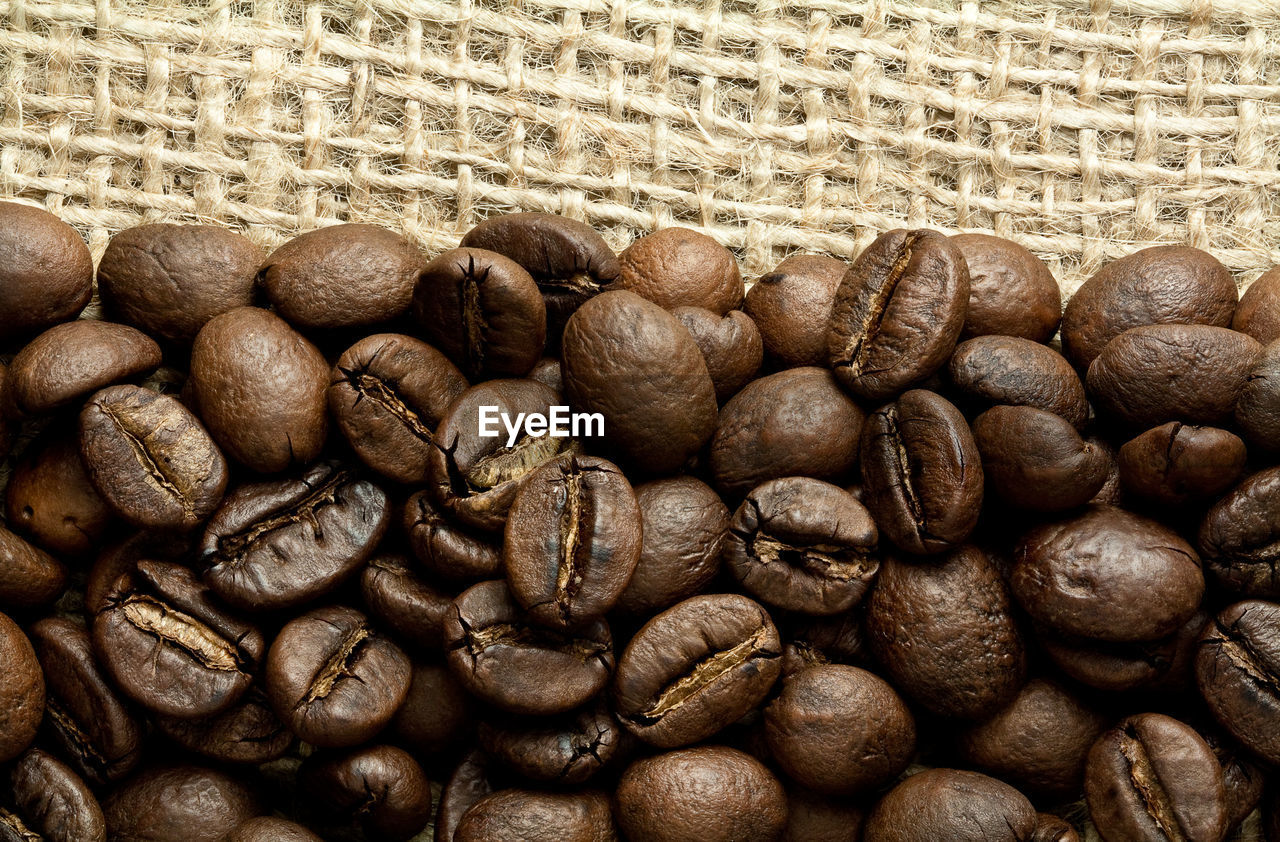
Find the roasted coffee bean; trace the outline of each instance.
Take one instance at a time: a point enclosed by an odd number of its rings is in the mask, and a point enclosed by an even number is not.
[[[984,408],[993,405],[1031,406],[1058,415],[1078,429],[1083,429],[1089,417],[1089,407],[1084,386],[1076,372],[1063,356],[1047,346],[1025,339],[1006,336],[984,335],[959,343],[948,365],[949,380],[966,398]]]
[[[1196,658],[1197,682],[1202,695],[1220,724],[1248,749],[1270,764],[1280,764],[1280,604],[1257,600],[1238,602],[1223,610],[1205,629]]]
[[[438,589],[415,573],[404,556],[382,555],[371,560],[361,574],[361,590],[365,604],[370,614],[403,642],[420,650],[436,653],[443,650],[442,628],[445,617],[453,610],[453,596]]]
[[[530,624],[515,602],[505,582],[489,581],[472,586],[455,600],[454,611],[446,618],[444,630],[449,667],[467,690],[483,700],[514,714],[547,715],[567,711],[579,706],[603,690],[615,665],[609,626],[601,620],[567,633]]]
[[[132,699],[155,713],[184,718],[211,716],[227,709],[246,693],[261,663],[266,648],[262,632],[216,605],[207,589],[188,568],[164,562],[139,561],[133,572],[118,579],[105,609],[95,617],[92,630],[95,651],[119,688]]]
[[[0,675],[5,675],[5,680],[0,682],[0,763],[4,763],[22,754],[34,740],[46,707],[46,687],[43,673],[30,641],[15,622],[0,612]]]
[[[89,633],[73,621],[59,617],[48,617],[31,626],[31,639],[47,684],[46,731],[50,740],[84,777],[94,784],[101,785],[119,780],[130,772],[139,761],[142,738],[141,725],[119,698],[105,676],[93,650]]]
[[[781,842],[860,842],[865,818],[865,809],[841,799],[829,798],[796,788],[789,787],[787,792],[788,818]]]
[[[1017,543],[1010,582],[1015,597],[1031,617],[1059,633],[1115,642],[1149,641],[1171,634],[1194,614],[1204,592],[1204,581],[1196,551],[1168,527],[1118,508],[1094,506],[1073,517],[1033,528]]]
[[[433,842],[454,842],[456,829],[471,806],[494,791],[488,775],[491,761],[480,749],[473,749],[456,767],[442,790],[437,814],[434,822],[435,826]]]
[[[953,842],[1029,842],[1037,824],[1036,810],[1022,794],[1008,784],[974,772],[953,769],[935,768],[912,775],[884,796],[871,812],[864,829],[863,842],[936,842],[943,839]]]
[[[389,726],[389,735],[425,762],[453,755],[473,739],[475,734],[474,701],[445,664],[414,662],[409,690],[405,700]]]
[[[428,263],[415,285],[413,313],[427,340],[440,349],[472,380],[526,376],[542,354],[546,338],[547,309],[540,291],[530,274],[513,260],[496,252],[473,248],[447,250]]]
[[[330,368],[319,350],[277,316],[265,310],[245,306],[210,319],[194,341],[188,385],[196,409],[214,437],[231,457],[253,470],[270,474],[315,460],[324,446],[328,428],[325,394],[330,382]]]
[[[1095,434],[1087,437],[1086,441],[1098,449],[1105,457],[1108,463],[1108,470],[1107,477],[1102,487],[1089,503],[1096,505],[1124,506],[1125,498],[1118,462],[1118,451],[1107,439]]]
[[[106,386],[143,375],[157,368],[162,360],[159,346],[143,333],[129,326],[94,320],[77,320],[53,327],[36,337],[16,355],[9,366],[5,397],[12,410],[22,415],[42,415],[73,405]]]
[[[73,431],[57,428],[51,437],[32,447],[11,474],[6,494],[6,515],[10,528],[30,537],[33,542],[60,556],[83,557],[98,549],[100,540],[110,525],[111,512],[90,481],[80,457],[78,441]]]
[[[784,680],[781,693],[765,708],[765,731],[771,755],[793,781],[822,794],[847,796],[869,793],[889,783],[905,770],[916,750],[916,731],[913,717],[904,702],[887,682],[869,672],[849,665],[819,665],[800,671]]]
[[[1030,406],[1002,406],[991,408],[976,418],[972,425],[972,434],[981,458],[985,486],[1011,506],[1039,511],[1060,511],[1088,503],[1106,482],[1111,463],[1109,456],[1087,441],[1061,416]]]
[[[1035,830],[1029,842],[1080,842],[1080,837],[1076,829],[1063,819],[1055,815],[1046,813],[1039,813]]]
[[[178,343],[190,343],[208,320],[227,311],[253,303],[255,278],[264,256],[260,248],[236,232],[215,225],[180,225],[159,223],[128,228],[112,236],[98,265],[97,280],[104,307],[115,317],[154,336]]]
[[[5,314],[0,326],[0,344],[8,344],[74,318],[82,311],[91,298],[94,268],[90,252],[77,231],[43,209],[13,202],[0,202],[0,268],[0,312]]]
[[[51,603],[60,596],[66,586],[67,572],[64,565],[48,554],[6,529],[0,525],[0,606],[9,609],[21,609],[38,607]]]
[[[16,425],[9,418],[9,411],[6,406],[6,393],[8,372],[7,365],[0,360],[0,459],[7,457],[11,449]]]
[[[297,478],[246,484],[230,492],[210,521],[198,548],[206,582],[220,597],[243,610],[262,611],[298,606],[331,591],[356,572],[374,550],[389,526],[391,515],[386,494],[377,486],[334,463],[318,463]]]
[[[1245,445],[1237,435],[1222,429],[1170,422],[1140,435],[1122,445],[1119,452],[1119,465],[1122,483],[1130,494],[1154,504],[1176,507],[1216,498],[1239,478],[1245,467],[1247,456]]]
[[[581,306],[571,317],[564,331],[562,364],[566,398],[576,411],[603,416],[604,446],[622,462],[644,474],[674,473],[709,440],[715,430],[717,408],[715,388],[702,353],[687,330],[669,312],[629,291],[621,290],[600,294]]]
[[[667,309],[684,306],[705,308],[720,316],[740,306],[745,292],[737,263],[732,253],[708,236],[686,228],[675,227],[661,230],[638,239],[618,256],[620,271],[613,288],[631,291]]]
[[[733,310],[721,317],[709,310],[699,307],[676,307],[670,311],[690,333],[702,353],[715,388],[718,401],[722,403],[738,392],[754,378],[763,360],[763,347],[758,330],[751,318],[739,310]]]
[[[534,839],[554,839],[560,842],[617,842],[608,794],[590,791],[561,794],[519,789],[497,791],[477,801],[464,815],[453,836],[453,842],[522,842]]]
[[[1048,342],[1057,330],[1062,310],[1061,291],[1049,268],[1031,252],[1010,240],[984,234],[973,233],[952,236],[949,241],[961,252],[969,272],[970,288],[962,339],[992,334],[1023,338],[1037,343]]]
[[[116,583],[121,576],[132,573],[137,562],[141,560],[149,560],[187,563],[190,559],[193,537],[187,534],[153,531],[139,531],[109,546],[100,554],[91,567],[85,584],[84,605],[87,616],[92,617],[107,608],[107,600],[117,592]]]
[[[827,329],[836,292],[848,266],[845,262],[829,256],[813,254],[797,254],[786,258],[771,272],[763,276],[747,291],[743,308],[758,327],[766,354],[784,367],[825,366],[828,362]]]
[[[306,232],[283,244],[268,256],[259,273],[259,280],[270,302],[286,321],[302,329],[326,329],[370,325],[393,319],[409,310],[415,284],[426,263],[417,247],[401,234],[372,224],[343,224]]]
[[[1174,839],[1195,842],[1221,840],[1227,831],[1226,802],[1221,768],[1208,745],[1191,727],[1171,717],[1152,713],[1130,717],[1102,735],[1089,752],[1085,781],[1085,793],[1091,816],[1103,838],[1109,842],[1163,842]]]
[[[1037,678],[1029,681],[1012,701],[989,718],[962,731],[957,740],[960,757],[974,767],[1017,786],[1031,795],[1042,797],[1054,803],[1071,800],[1079,796],[1083,783],[1086,758],[1092,745],[1108,724],[1103,714],[1055,681]]]
[[[1234,593],[1252,597],[1280,599],[1280,474],[1280,468],[1269,468],[1249,476],[1209,509],[1200,527],[1198,542],[1206,570],[1216,583]]]
[[[410,660],[393,642],[378,633],[360,612],[344,606],[326,606],[307,613],[284,625],[270,649],[264,674],[266,693],[277,715],[299,738],[320,747],[348,747],[367,741],[387,725],[407,696],[410,677]]]
[[[783,677],[788,676],[809,666],[833,663],[867,667],[871,663],[863,627],[862,605],[857,609],[829,617],[808,617],[800,615],[791,618],[783,634],[784,646]]]
[[[414,556],[431,574],[450,582],[471,582],[501,576],[502,552],[489,538],[460,526],[447,518],[433,500],[433,494],[430,490],[417,492],[410,497],[403,510],[402,524]]]
[[[1088,369],[1087,387],[1099,410],[1132,428],[1145,429],[1174,420],[1206,425],[1220,425],[1232,419],[1236,401],[1263,350],[1261,345],[1247,335],[1224,328],[1201,325],[1166,325],[1135,327],[1107,343]]]
[[[526,478],[511,506],[505,529],[504,566],[512,595],[534,622],[560,629],[578,628],[602,617],[615,603],[628,583],[639,559],[641,544],[641,515],[633,490],[622,472],[613,464],[595,457],[567,455],[545,463]]]
[[[335,367],[327,394],[329,408],[339,428],[365,465],[396,482],[420,484],[426,480],[428,461],[434,445],[434,431],[449,405],[469,387],[461,372],[438,350],[412,337],[395,334],[380,334],[364,338],[342,354]]]
[[[648,616],[700,592],[711,583],[719,569],[721,552],[729,525],[729,511],[716,493],[704,483],[692,477],[683,476],[643,483],[634,489],[641,516],[641,552],[633,574],[615,607],[624,613],[635,616]]]
[[[447,513],[466,526],[489,531],[502,530],[508,511],[523,481],[541,465],[563,453],[576,451],[579,447],[575,439],[546,435],[531,435],[527,426],[522,426],[514,442],[510,445],[510,432],[503,430],[496,419],[504,415],[510,420],[537,414],[545,416],[560,399],[548,386],[531,380],[496,380],[477,385],[460,395],[447,410],[436,431],[436,446],[428,461],[431,486],[437,502]],[[482,411],[499,434],[480,436]],[[474,559],[478,557],[474,552],[467,552]]]
[[[229,831],[263,812],[257,797],[247,784],[218,771],[194,766],[176,766],[149,769],[138,774],[114,792],[103,804],[109,840],[145,840],[149,842],[223,842]]]
[[[79,447],[87,474],[99,494],[115,512],[134,525],[146,528],[189,530],[208,518],[220,501],[228,481],[228,467],[224,457],[197,418],[175,399],[137,386],[124,385],[107,388],[93,395],[79,417]]]
[[[1274,454],[1280,447],[1280,340],[1266,345],[1246,380],[1237,399],[1234,415],[1235,421],[1251,447],[1263,452]]]
[[[868,602],[866,625],[870,648],[897,690],[928,711],[947,718],[980,719],[991,715],[1014,699],[1026,678],[1027,660],[1023,639],[1012,613],[1012,602],[1003,578],[987,553],[974,547],[964,546],[939,559],[886,559]]]
[[[578,785],[590,779],[613,759],[622,739],[618,724],[602,700],[591,706],[555,719],[514,720],[508,717],[482,721],[478,733],[480,744],[493,759],[511,771],[529,780],[551,784]]]
[[[1280,269],[1274,268],[1253,281],[1241,296],[1238,305],[1235,309],[1231,325],[1233,329],[1247,334],[1266,345],[1280,338]]]
[[[223,842],[322,842],[322,840],[304,827],[293,822],[273,817],[259,817],[248,820],[235,828]]]
[[[315,755],[299,775],[300,784],[318,806],[320,814],[327,818],[326,827],[336,823],[354,823],[363,828],[369,837],[390,842],[409,839],[425,828],[431,813],[431,785],[420,765],[404,750],[392,746],[376,745],[335,756]]]
[[[623,725],[642,740],[664,749],[701,741],[735,722],[764,699],[781,672],[781,646],[778,633],[769,615],[759,604],[736,594],[694,596],[655,616],[632,638],[620,659],[614,686],[615,710]]]
[[[861,437],[861,457],[865,503],[883,534],[902,550],[920,555],[944,552],[962,543],[977,524],[984,492],[983,470],[975,442],[963,414],[941,396],[924,390],[912,390],[869,416]]]
[[[841,384],[863,399],[882,401],[924,381],[948,361],[963,327],[970,292],[969,275],[962,253],[949,239],[933,231],[896,229],[878,237],[854,262],[841,283],[833,307],[828,338],[829,362]]]
[[[1141,688],[1150,692],[1166,692],[1185,694],[1191,687],[1194,680],[1192,668],[1200,634],[1209,618],[1208,613],[1198,610],[1172,634],[1152,641],[1126,642],[1101,641],[1064,635],[1050,629],[1041,628],[1039,636],[1042,647],[1058,668],[1070,678],[1095,689],[1117,693]]]
[[[807,366],[776,373],[752,382],[726,403],[722,409],[710,448],[709,463],[718,490],[729,498],[740,498],[765,480],[791,476],[807,476],[839,483],[855,466],[858,456],[858,441],[863,428],[864,412],[841,389],[829,370]]]
[[[624,772],[616,793],[617,821],[629,842],[685,842],[694,838],[706,842],[772,842],[779,840],[787,822],[787,800],[782,786],[766,767],[747,754],[727,747],[711,746],[674,751],[637,761]]]
[[[75,772],[51,755],[33,748],[16,761],[9,775],[14,812],[0,808],[0,838],[20,840],[39,840],[43,842],[106,842],[106,825],[102,810],[95,796]]]
[[[1224,733],[1214,728],[1206,728],[1197,723],[1196,730],[1210,747],[1223,770],[1223,780],[1226,799],[1227,827],[1233,830],[1240,826],[1261,802],[1266,782],[1264,770],[1245,749]]]
[[[263,692],[255,685],[237,704],[219,714],[203,719],[193,719],[159,716],[154,719],[157,729],[180,747],[216,761],[230,763],[262,764],[278,759],[286,753],[293,741],[293,737],[272,710]]]
[[[1112,339],[1129,329],[1141,326],[1163,324],[1200,324],[1229,327],[1238,299],[1238,292],[1230,273],[1219,261],[1204,251],[1189,246],[1157,246],[1141,250],[1107,264],[1076,291],[1064,310],[1061,327],[1064,354],[1079,370],[1084,371]]]
[[[808,478],[796,477],[767,481],[753,490],[735,512],[725,546],[725,557],[733,577],[752,595],[771,606],[813,615],[829,615],[846,611],[864,597],[879,569],[878,534],[875,524],[863,505],[838,486]]]
[[[558,393],[563,393],[563,380],[560,359],[553,357],[542,357],[528,373],[527,378],[542,383]]]

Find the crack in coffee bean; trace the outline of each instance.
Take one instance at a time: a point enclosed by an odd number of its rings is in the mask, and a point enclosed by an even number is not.
[[[360,648],[374,633],[367,624],[360,623],[346,635],[337,651],[329,657],[308,690],[307,694],[295,706],[301,708],[319,699],[327,698],[340,680],[344,677],[357,677],[351,664]]]
[[[582,585],[583,577],[578,556],[582,545],[582,529],[584,520],[589,523],[591,500],[584,490],[582,472],[572,460],[563,470],[565,489],[565,508],[561,511],[559,527],[561,539],[561,545],[557,561],[557,578],[555,588],[555,600],[562,614],[567,618],[570,604]]]
[[[1119,748],[1128,768],[1130,781],[1150,818],[1171,842],[1187,842],[1187,838],[1178,822],[1172,801],[1160,781],[1145,747],[1138,738],[1133,728],[1126,728],[1122,736]]]
[[[647,709],[632,717],[633,721],[643,724],[653,724],[680,707],[700,691],[712,685],[726,674],[756,658],[776,658],[780,653],[769,653],[761,647],[769,635],[769,630],[763,627],[748,638],[728,649],[712,653],[689,667],[686,673],[663,688]]]
[[[490,268],[486,266],[477,272],[473,254],[465,268],[460,266],[461,272],[459,285],[464,336],[463,349],[464,361],[463,366],[469,377],[474,378],[483,370],[486,346],[485,335],[488,328],[481,303],[481,287],[487,280]]]
[[[158,461],[151,453],[147,445],[148,434],[138,432],[125,423],[125,418],[116,410],[104,404],[100,404],[99,408],[111,421],[129,444],[138,462],[143,468],[148,479],[163,492],[176,499],[181,506],[185,515],[191,517],[193,513],[194,503],[164,471],[161,463],[170,461],[168,457],[163,457]]]
[[[923,536],[926,532],[926,514],[912,482],[910,457],[901,433],[898,413],[896,407],[890,407],[882,414],[888,425],[887,435],[892,439],[896,459],[893,464],[897,486],[902,489],[908,509],[913,521]]]
[[[393,416],[416,437],[430,445],[434,440],[432,431],[423,421],[421,417],[403,400],[393,386],[383,378],[366,371],[346,369],[339,369],[357,395],[356,404],[367,398],[380,406]]]
[[[1280,694],[1280,675],[1274,674],[1267,669],[1262,658],[1244,634],[1237,627],[1226,628],[1219,622],[1215,622],[1216,627],[1221,635],[1219,639],[1210,641],[1218,646],[1232,664],[1238,668],[1256,684],[1273,693]]]
[[[44,842],[44,837],[28,828],[20,817],[0,806],[0,825],[8,827],[9,831],[5,836],[11,836],[17,842]]]
[[[318,510],[329,505],[335,505],[340,488],[352,475],[346,471],[337,471],[300,501],[281,513],[255,522],[245,531],[218,538],[216,556],[221,562],[234,563],[244,561],[255,543],[265,535],[283,527],[299,522],[310,523],[316,540],[323,540],[323,534],[318,521]]]
[[[571,440],[550,436],[531,436],[523,433],[512,447],[503,447],[478,459],[465,476],[465,486],[469,495],[480,494],[507,482],[518,481],[561,452],[577,448]],[[446,454],[447,462],[457,471],[455,462],[450,454]]]
[[[589,639],[560,634],[550,629],[540,629],[508,623],[498,623],[476,630],[458,614],[458,618],[465,632],[463,640],[454,645],[452,649],[466,648],[473,663],[489,648],[497,646],[522,646],[552,650],[571,655],[583,662],[599,657],[608,651],[609,647]]]
[[[820,544],[797,546],[783,542],[764,533],[758,533],[749,542],[751,554],[763,564],[782,562],[815,576],[840,581],[850,581],[863,578],[868,571],[869,553],[861,552],[856,548],[837,545]]]
[[[95,746],[90,738],[78,724],[52,696],[46,699],[46,714],[51,725],[66,741],[89,767],[95,770],[100,774],[104,774],[109,764],[107,760]]]
[[[864,374],[863,368],[873,343],[878,336],[886,312],[898,285],[905,275],[912,255],[912,246],[923,235],[919,232],[912,232],[907,235],[887,276],[876,288],[867,312],[853,337],[854,341],[847,349],[843,359],[836,361],[835,366],[848,366],[853,375]]]
[[[241,661],[234,649],[220,636],[206,625],[193,617],[146,596],[136,596],[125,599],[122,607],[125,617],[136,628],[185,651],[207,668],[212,670],[241,672]]]

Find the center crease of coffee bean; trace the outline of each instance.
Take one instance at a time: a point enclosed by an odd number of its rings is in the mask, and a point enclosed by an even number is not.
[[[757,533],[751,542],[751,553],[765,565],[780,561],[818,577],[843,581],[859,579],[867,573],[867,554],[855,548],[835,545],[817,544],[806,546],[796,546],[782,542],[764,533]]]
[[[1131,731],[1126,730],[1120,741],[1121,752],[1128,766],[1130,779],[1147,813],[1164,835],[1172,842],[1188,842],[1178,822],[1171,799],[1159,780],[1144,746]]]
[[[318,510],[328,505],[334,505],[341,485],[349,478],[349,472],[339,471],[313,490],[300,502],[281,513],[256,522],[246,530],[218,539],[217,557],[227,562],[242,561],[250,549],[262,536],[282,527],[299,522],[310,523],[317,540],[323,539],[323,534],[318,522]]]
[[[914,232],[907,235],[884,283],[875,290],[867,313],[853,337],[853,343],[846,351],[846,358],[836,362],[837,367],[847,365],[855,376],[864,373],[863,369],[873,341],[878,337],[885,313],[900,281],[904,277],[912,255],[912,247],[921,235]]]
[[[687,673],[665,687],[660,693],[649,708],[632,718],[644,724],[652,724],[679,707],[703,689],[713,684],[724,675],[758,657],[777,657],[777,653],[768,653],[761,649],[768,636],[768,629],[763,626],[746,639],[729,649],[716,652],[702,659],[692,666]]]
[[[461,621],[465,634],[464,640],[452,648],[466,647],[473,664],[486,649],[500,645],[525,645],[533,647],[550,649],[574,656],[584,662],[603,653],[608,648],[590,640],[562,635],[548,629],[537,629],[522,627],[509,623],[497,623],[478,630]]]
[[[78,724],[61,706],[51,695],[46,701],[46,712],[53,727],[69,741],[86,761],[96,769],[104,770],[108,764],[106,760],[93,744],[89,737]]]
[[[43,837],[27,827],[20,817],[0,806],[0,825],[7,825],[17,835],[17,839],[23,842],[43,842]]]
[[[480,373],[484,365],[485,349],[485,333],[488,328],[480,301],[480,288],[487,279],[490,269],[487,265],[477,273],[475,265],[475,258],[471,255],[467,268],[459,267],[462,271],[460,285],[461,311],[465,336],[464,351],[464,366],[469,376],[474,378]]]
[[[1214,641],[1226,655],[1228,659],[1254,682],[1270,692],[1280,695],[1280,677],[1268,670],[1259,654],[1255,651],[1246,638],[1237,628],[1225,628],[1218,624],[1218,630],[1221,636],[1218,640]]]
[[[155,430],[145,432],[135,431],[118,412],[104,405],[99,405],[102,412],[110,419],[130,445],[138,462],[142,466],[149,481],[163,494],[176,499],[187,516],[192,516],[194,503],[164,471],[163,464],[167,459],[157,460],[151,453],[146,443]]]
[[[423,422],[420,416],[406,404],[391,384],[382,378],[367,371],[340,369],[348,383],[357,394],[356,404],[367,398],[380,406],[399,421],[412,434],[428,444],[434,440],[432,432]]]
[[[470,494],[481,494],[505,483],[519,480],[559,453],[562,448],[567,449],[573,446],[568,440],[551,436],[530,436],[523,433],[512,447],[502,447],[492,453],[478,459],[466,476],[466,484]],[[446,458],[452,460],[451,454],[446,454]]]
[[[193,617],[148,597],[132,597],[123,604],[123,611],[128,621],[137,628],[186,651],[208,669],[223,671],[240,671],[240,660],[225,640],[203,623]]]
[[[305,697],[297,706],[300,707],[329,696],[342,677],[355,675],[350,665],[359,648],[372,634],[372,628],[362,623],[347,634],[338,650],[329,658],[314,680]]]
[[[560,515],[560,525],[561,545],[555,590],[555,599],[563,616],[569,613],[569,603],[577,593],[582,583],[582,574],[579,569],[577,556],[580,548],[581,526],[587,504],[582,486],[583,480],[582,473],[573,461],[563,472],[565,491],[565,506]]]

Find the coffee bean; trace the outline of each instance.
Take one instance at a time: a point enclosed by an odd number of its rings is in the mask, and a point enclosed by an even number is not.
[[[848,266],[844,261],[824,255],[796,254],[785,259],[771,272],[763,276],[747,291],[743,309],[758,327],[766,354],[784,367],[825,366],[828,362],[827,329],[836,292]]]
[[[154,719],[157,729],[180,747],[215,761],[229,763],[262,764],[278,759],[287,752],[294,738],[275,714],[261,689],[254,685],[241,700],[227,710],[208,718],[194,719],[159,716]]]
[[[739,310],[733,310],[723,316],[701,307],[675,307],[670,312],[690,333],[702,354],[715,388],[717,398],[722,404],[739,391],[754,378],[763,360],[763,347],[758,330],[751,318]]]
[[[1280,338],[1280,270],[1274,268],[1253,281],[1241,296],[1233,315],[1231,327],[1236,330],[1247,334],[1266,345]]]
[[[536,718],[516,721],[506,717],[481,722],[478,734],[481,746],[497,762],[528,780],[559,785],[579,785],[589,780],[613,759],[623,738],[617,722],[602,701],[576,712],[552,719]]]
[[[1280,645],[1280,604],[1257,600],[1238,602],[1223,610],[1204,630],[1196,660],[1197,682],[1202,695],[1220,724],[1247,748],[1270,764],[1280,763]]]
[[[369,613],[407,645],[432,654],[443,650],[442,628],[445,617],[453,610],[453,596],[438,589],[415,573],[403,556],[389,554],[376,557],[370,561],[361,574],[361,589],[364,601]]]
[[[1233,418],[1251,447],[1266,453],[1273,453],[1280,448],[1280,340],[1265,346],[1239,393]]]
[[[4,362],[0,362],[0,459],[7,457],[11,448],[16,426],[9,417],[11,411],[6,407],[7,402],[6,391],[7,386],[8,370],[7,366]]]
[[[563,380],[560,360],[555,357],[542,357],[528,373],[527,378],[544,384],[557,393],[563,393]]]
[[[501,573],[501,550],[488,537],[464,528],[447,518],[432,498],[434,494],[429,490],[414,493],[405,504],[402,521],[414,557],[430,573],[449,582],[467,582],[498,577]]]
[[[5,763],[23,753],[35,738],[46,706],[46,688],[43,673],[30,641],[15,622],[0,612],[0,673],[6,677],[0,684],[0,763]]]
[[[666,309],[685,306],[705,308],[720,316],[740,306],[744,295],[744,287],[734,255],[710,237],[687,228],[674,227],[661,230],[639,238],[618,256],[620,271],[613,288],[631,291]]]
[[[1034,807],[1020,792],[1005,783],[974,772],[953,769],[935,768],[912,775],[884,796],[871,812],[864,829],[863,842],[935,842],[944,838],[950,842],[1022,842],[1030,839],[1037,825],[1037,817]]]
[[[431,785],[420,765],[404,750],[392,746],[377,745],[334,756],[315,755],[303,768],[299,778],[301,787],[317,806],[319,813],[328,819],[326,826],[342,823],[356,823],[372,838],[391,841],[411,839],[426,826],[431,814]]]
[[[842,281],[834,303],[828,337],[829,362],[841,384],[863,399],[882,401],[924,381],[949,359],[964,324],[969,292],[969,275],[962,252],[945,237],[933,231],[897,229],[880,236],[856,259]]]
[[[1038,343],[1049,341],[1057,330],[1062,310],[1061,293],[1058,284],[1046,264],[1025,248],[1009,240],[984,234],[973,233],[951,236],[950,241],[961,253],[968,269],[970,279],[968,304],[962,334],[963,339],[987,335],[1019,337]]]
[[[0,605],[8,609],[34,608],[51,603],[64,591],[67,579],[66,567],[49,555],[0,525]]]
[[[1125,642],[1103,641],[1070,636],[1045,628],[1039,630],[1040,643],[1055,665],[1069,677],[1089,687],[1108,692],[1117,693],[1140,689],[1153,693],[1185,694],[1193,682],[1192,666],[1200,634],[1209,618],[1208,613],[1198,610],[1172,634],[1152,641]]]
[[[55,326],[36,337],[15,356],[9,367],[6,398],[13,410],[24,415],[42,415],[73,405],[106,386],[143,375],[155,369],[161,362],[160,347],[143,333],[129,326],[94,320],[78,320]]]
[[[608,795],[592,791],[561,794],[519,789],[497,791],[477,801],[462,818],[453,836],[453,842],[520,842],[531,839],[553,838],[562,842],[617,842]]]
[[[1119,459],[1121,478],[1127,491],[1136,497],[1159,505],[1176,507],[1216,498],[1239,478],[1245,467],[1247,456],[1245,445],[1237,435],[1222,429],[1169,422],[1131,439],[1120,448]]]
[[[494,791],[489,778],[489,766],[491,762],[482,750],[474,749],[457,765],[441,792],[439,807],[435,822],[434,842],[454,842],[456,830],[469,808]]]
[[[323,842],[320,838],[302,826],[287,820],[271,817],[259,817],[248,820],[235,828],[223,842]]]
[[[5,314],[0,329],[0,344],[9,344],[76,317],[90,301],[94,268],[90,252],[78,232],[45,210],[32,206],[10,202],[0,202],[0,277],[0,311]]]
[[[1252,597],[1280,599],[1280,514],[1276,507],[1280,497],[1280,468],[1269,468],[1248,477],[1210,508],[1200,527],[1198,545],[1203,555],[1205,568],[1216,583],[1234,593]]]
[[[151,842],[223,842],[229,830],[263,812],[257,797],[247,784],[221,772],[194,766],[174,766],[149,769],[130,779],[103,803],[109,840],[147,840]]]
[[[1074,427],[1060,416],[1029,406],[996,406],[979,415],[972,424],[973,437],[981,457],[985,485],[1010,506],[1040,511],[1062,511],[1090,502],[1106,481],[1111,463],[1109,456],[1082,438]]]
[[[132,573],[139,560],[150,560],[185,563],[189,561],[193,537],[185,534],[149,531],[140,531],[110,545],[100,554],[91,567],[85,584],[84,605],[86,614],[91,617],[106,609],[108,598],[116,594],[116,582],[121,576]]]
[[[112,517],[111,511],[91,483],[80,457],[79,444],[74,431],[59,426],[47,437],[31,447],[11,475],[6,493],[6,515],[10,528],[29,537],[36,544],[59,556],[84,557],[98,549],[100,540],[109,527]]]
[[[106,824],[101,807],[91,791],[73,770],[51,755],[33,747],[15,762],[9,776],[9,780],[15,812],[0,808],[0,835],[7,839],[25,840],[32,839],[48,842],[106,842]]]
[[[1065,358],[1049,347],[1022,338],[988,335],[967,340],[957,346],[948,366],[949,380],[966,398],[984,408],[999,404],[1035,407],[1058,415],[1078,429],[1083,429],[1089,417],[1089,408],[1083,383]]]
[[[781,842],[860,842],[866,810],[860,806],[851,804],[844,799],[829,798],[796,788],[787,788],[788,818]]]
[[[1075,828],[1063,819],[1055,815],[1046,813],[1038,813],[1037,818],[1037,823],[1030,842],[1080,842],[1080,837]]]
[[[1227,826],[1232,830],[1237,829],[1260,804],[1266,783],[1264,770],[1247,751],[1226,734],[1214,728],[1206,728],[1197,723],[1196,730],[1210,747],[1223,770],[1223,780],[1226,797]]]
[[[810,617],[799,615],[792,616],[783,633],[784,646],[783,677],[788,676],[809,666],[834,663],[865,667],[870,667],[870,657],[864,632],[862,610],[865,604],[853,610],[828,617]]]
[[[404,703],[397,712],[388,730],[396,742],[405,746],[426,764],[455,759],[459,749],[471,743],[476,735],[474,701],[445,664],[414,662],[409,690]]]

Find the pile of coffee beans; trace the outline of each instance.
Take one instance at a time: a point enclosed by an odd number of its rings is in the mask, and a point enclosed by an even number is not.
[[[0,202],[0,453],[14,448],[0,547],[0,836],[22,842],[271,842],[432,839],[436,842],[1073,842],[1096,832],[1107,842],[1221,842],[1239,833],[1280,841],[1280,271],[1262,277],[1239,299],[1235,278],[1204,250],[1154,247],[1107,264],[1066,303],[1045,263],[1014,243],[986,235],[890,230],[851,261],[795,254],[746,290],[733,254],[703,234],[675,227],[640,238],[618,255],[586,224],[541,212],[492,216],[431,260],[400,234],[355,223],[305,233],[266,255],[241,235],[213,226],[149,224],[113,236],[96,268],[79,234],[44,210]],[[81,318],[96,281],[103,319]]]

